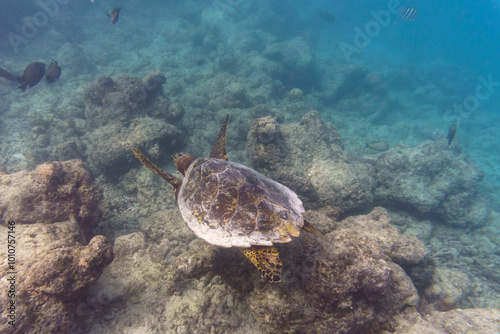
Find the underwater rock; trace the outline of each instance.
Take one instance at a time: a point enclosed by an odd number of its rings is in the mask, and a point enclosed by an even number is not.
[[[148,117],[135,118],[128,127],[123,127],[117,123],[107,125],[98,128],[86,136],[89,142],[89,159],[93,166],[100,172],[109,177],[118,177],[130,169],[133,156],[131,152],[131,147],[139,147],[149,152],[153,157],[157,157],[160,145],[161,150],[171,151],[174,148],[180,146],[181,132],[177,127],[162,120]]]
[[[348,228],[359,233],[359,234],[372,240],[380,245],[381,251],[390,257],[392,261],[400,265],[413,265],[421,263],[430,254],[423,243],[415,237],[402,236],[399,230],[393,226],[391,218],[386,209],[379,207],[375,207],[367,216],[355,216],[349,217],[335,224],[335,229],[342,228]]]
[[[85,114],[89,128],[92,129],[112,123],[121,123],[127,125],[136,117],[141,116],[151,116],[160,115],[164,119],[179,119],[179,113],[177,112],[171,115],[170,108],[170,103],[167,98],[163,95],[162,86],[166,81],[165,75],[157,71],[146,76],[142,79],[122,74],[112,78],[108,76],[102,76],[85,88],[84,97],[86,107]]]
[[[333,125],[323,122],[316,110],[304,115],[299,123],[280,125],[271,117],[257,119],[252,125],[248,134],[247,151],[249,159],[253,167],[267,176],[286,185],[300,195],[305,203],[311,208],[322,208],[334,216],[342,216],[347,213],[369,208],[374,202],[405,210],[409,207],[420,212],[439,215],[446,223],[461,226],[482,226],[490,220],[490,210],[476,190],[485,173],[472,161],[458,156],[443,145],[433,142],[425,142],[414,148],[404,144],[399,144],[390,150],[377,154],[375,159],[354,156],[344,153],[340,136]]]
[[[90,232],[91,228],[97,225],[100,217],[100,212],[98,205],[101,195],[99,188],[93,185],[91,175],[86,171],[82,160],[75,159],[67,161],[42,163],[33,171],[22,171],[17,173],[0,175],[0,225],[6,225],[7,220],[14,220],[20,224],[33,224],[37,223],[48,224],[63,221],[74,220],[79,223],[86,233]]]
[[[400,252],[396,258],[401,262],[419,261],[411,254],[414,249],[422,260],[426,255],[425,248],[417,241],[408,243],[409,239],[402,236],[389,225],[390,218],[383,208],[376,208],[369,215],[351,217],[335,225],[335,230],[325,235],[326,241],[319,243],[310,236],[301,237],[298,242],[285,245],[286,251],[281,252],[284,265],[288,265],[286,279],[277,287],[269,285],[256,288],[249,297],[250,307],[266,333],[300,332],[309,333],[360,333],[381,323],[387,322],[403,308],[416,305],[419,299],[418,294],[410,279],[402,268],[391,260],[392,250],[391,245],[408,245],[408,250]],[[382,228],[390,231],[377,234]],[[310,327],[314,322],[314,332]],[[318,226],[325,225],[319,222]]]
[[[334,126],[322,120],[317,111],[311,111],[302,117],[301,122],[284,125],[280,125],[271,117],[262,118],[254,121],[248,134],[247,151],[249,159],[253,167],[265,175],[287,186],[299,194],[306,203],[313,207],[325,207],[332,215],[337,216],[343,215],[350,211],[367,208],[372,204],[375,182],[372,177],[371,164],[355,161],[348,164],[348,158],[343,151],[343,145],[338,132]]]
[[[468,226],[482,226],[489,220],[490,210],[486,205],[486,201],[482,198],[474,191],[465,191],[457,194],[449,195],[439,208],[438,211],[447,223],[455,225],[467,227]]]
[[[399,101],[390,96],[385,80],[382,74],[371,71],[364,67],[354,65],[350,66],[346,66],[337,64],[324,64],[321,70],[322,74],[320,80],[321,87],[315,95],[326,105],[334,106],[336,114],[341,114],[351,117],[354,113],[361,119],[369,123],[379,125],[386,124],[390,121],[385,110],[398,110],[404,108]]]
[[[198,276],[203,274],[211,270],[215,266],[216,252],[217,247],[211,245],[205,244],[204,245],[195,250],[190,250],[184,253],[177,257],[175,262],[176,266],[177,273],[182,277],[186,278],[190,278]]]
[[[87,247],[80,242],[84,239],[79,227],[75,222],[67,221],[48,225],[41,224],[25,225],[16,225],[19,230],[18,238],[23,241],[16,254],[16,264],[18,269],[16,284],[16,310],[17,316],[15,331],[6,321],[0,324],[0,331],[7,333],[45,333],[70,332],[74,319],[78,312],[76,306],[78,301],[85,296],[87,289],[93,284],[103,271],[104,267],[112,261],[113,256],[111,244],[102,236],[93,237]],[[0,302],[4,305],[8,305],[9,301],[8,294],[7,278],[4,271],[0,283]],[[5,228],[1,227],[1,232],[6,234]],[[0,252],[2,257],[6,256],[6,252]],[[3,318],[8,312],[3,311]]]
[[[377,155],[375,168],[378,185],[375,191],[375,198],[378,203],[399,207],[411,207],[423,213],[430,213],[439,214],[446,223],[463,226],[481,226],[487,222],[489,215],[489,210],[476,192],[476,188],[484,176],[484,172],[472,161],[458,157],[451,151],[444,148],[433,142],[425,142],[414,148],[404,144],[400,144],[395,148]]]
[[[9,270],[15,272],[16,316],[15,329],[6,322],[0,323],[0,332],[19,333],[66,333],[71,331],[74,319],[78,312],[76,307],[78,300],[84,298],[88,289],[97,279],[113,258],[112,246],[103,235],[91,238],[90,229],[97,224],[100,214],[97,204],[100,198],[100,190],[93,185],[91,178],[79,159],[61,162],[48,162],[40,165],[33,171],[23,171],[13,174],[0,174],[0,197],[1,215],[0,234],[7,236],[7,232],[14,232],[16,242],[14,267]],[[7,306],[12,298],[9,294],[8,279],[12,277],[6,266],[0,273],[0,303]],[[7,260],[7,248],[1,248],[0,257]],[[15,221],[14,229],[7,229],[7,221]],[[9,313],[5,307],[2,311],[2,319]]]
[[[290,90],[288,94],[290,99],[293,101],[301,101],[303,96],[303,93],[301,89],[297,88],[294,88]]]
[[[184,108],[178,103],[171,103],[163,94],[162,86],[166,81],[165,75],[160,72],[154,72],[141,79],[125,75],[119,75],[115,77],[102,76],[95,82],[86,87],[84,96],[86,108],[85,114],[89,131],[85,137],[89,143],[87,153],[92,166],[98,174],[102,173],[109,177],[117,177],[130,170],[131,146],[138,147],[149,152],[155,158],[160,147],[168,152],[172,147],[178,147],[182,138],[180,130],[169,122],[177,122],[181,120],[184,114]]]

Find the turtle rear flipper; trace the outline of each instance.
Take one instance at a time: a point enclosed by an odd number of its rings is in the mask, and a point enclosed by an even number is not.
[[[281,281],[283,267],[277,249],[273,247],[259,247],[255,246],[250,248],[241,249],[245,256],[256,266],[260,273],[262,277],[267,279],[270,283],[277,283]]]
[[[178,190],[182,183],[182,181],[178,179],[169,173],[161,169],[150,161],[140,150],[136,148],[132,148],[132,150],[137,159],[146,167],[155,173],[163,178],[172,185],[175,189],[175,193],[177,194],[177,190]]]
[[[230,114],[228,114],[225,119],[224,123],[222,125],[218,135],[215,143],[210,154],[210,158],[214,158],[224,160],[228,160],[226,150],[226,129],[230,118]]]

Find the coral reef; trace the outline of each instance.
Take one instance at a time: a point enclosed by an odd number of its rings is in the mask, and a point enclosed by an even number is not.
[[[19,226],[19,333],[361,333],[497,333],[500,302],[500,216],[488,207],[488,201],[500,202],[497,96],[495,73],[478,77],[477,73],[489,73],[495,53],[488,59],[461,61],[463,54],[450,55],[447,39],[426,39],[430,46],[424,53],[413,53],[414,39],[397,38],[414,24],[403,23],[391,30],[383,44],[364,41],[347,23],[366,23],[366,6],[352,3],[353,8],[333,4],[329,10],[295,1],[247,1],[241,0],[128,2],[123,18],[114,26],[90,1],[21,3],[17,1],[0,0],[0,67],[18,75],[32,61],[48,62],[51,55],[63,68],[59,82],[49,85],[42,83],[21,94],[14,83],[0,78],[0,177],[0,233],[6,235],[3,224],[13,217]],[[285,267],[283,283],[267,285],[239,250],[213,247],[196,238],[180,218],[171,185],[141,166],[130,152],[131,145],[139,147],[159,166],[181,178],[174,168],[169,155],[182,150],[198,157],[207,157],[223,118],[232,115],[227,138],[229,159],[250,166],[296,191],[308,210],[305,217],[327,236],[325,242],[305,232],[290,243],[277,245]],[[390,150],[381,153],[364,148],[365,142],[386,141]],[[0,268],[0,304],[6,305],[6,279],[4,267]],[[448,146],[445,133],[454,122],[459,126],[454,141]],[[337,46],[354,41],[356,46],[352,59]],[[112,240],[116,259],[111,264],[111,246],[98,233]],[[69,159],[81,159],[99,187],[94,186],[81,162]],[[337,19],[335,23],[323,20],[325,14]],[[19,51],[11,37],[20,37]],[[0,258],[5,259],[5,249],[0,248]]]
[[[78,314],[77,301],[85,297],[89,287],[94,283],[113,258],[112,246],[104,236],[96,236],[90,239],[89,229],[97,223],[99,215],[97,204],[100,194],[79,160],[60,162],[48,162],[41,165],[34,171],[24,171],[9,175],[0,175],[2,214],[2,224],[0,228],[3,243],[7,244],[7,221],[15,221],[15,236],[16,246],[14,270],[16,270],[15,292],[16,310],[16,325],[14,329],[5,321],[0,324],[0,331],[7,333],[45,333],[70,332],[75,318]],[[0,303],[7,306],[11,299],[9,295],[8,278],[12,277],[7,266],[0,268]],[[3,248],[0,252],[1,259],[7,259],[7,249]],[[9,310],[3,309],[3,319]]]

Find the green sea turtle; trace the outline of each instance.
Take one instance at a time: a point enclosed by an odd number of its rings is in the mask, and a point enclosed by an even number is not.
[[[282,265],[278,251],[273,247],[273,243],[286,243],[299,236],[301,228],[322,237],[321,233],[303,219],[304,209],[301,201],[295,193],[288,188],[243,165],[228,161],[226,153],[226,129],[230,116],[228,114],[221,128],[209,158],[196,158],[189,154],[177,153],[172,156],[176,167],[184,176],[182,181],[153,164],[139,149],[132,148],[135,155],[145,166],[169,182],[174,188],[179,210],[185,222],[195,235],[211,244],[224,247],[239,247],[246,256],[258,269],[261,275],[271,282],[276,283],[281,281]]]

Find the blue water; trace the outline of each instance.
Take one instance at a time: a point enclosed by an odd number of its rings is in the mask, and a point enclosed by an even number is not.
[[[178,94],[175,101],[185,105],[186,119],[201,117],[207,121],[196,129],[184,129],[187,136],[205,136],[204,125],[217,126],[220,110],[211,109],[210,104],[196,103],[196,97],[216,95],[220,87],[208,79],[227,71],[229,80],[239,81],[251,76],[257,63],[257,56],[265,52],[268,45],[299,39],[304,50],[294,50],[299,54],[310,54],[313,61],[304,69],[290,69],[289,74],[274,78],[282,88],[272,94],[255,94],[267,107],[281,109],[287,122],[296,121],[311,109],[316,109],[324,119],[336,125],[348,152],[356,155],[373,154],[365,149],[365,142],[383,140],[393,147],[400,143],[416,146],[427,140],[438,140],[446,137],[451,124],[459,124],[453,146],[459,158],[472,160],[484,170],[486,176],[478,188],[492,210],[500,211],[500,60],[500,1],[481,0],[467,3],[455,1],[310,1],[264,0],[166,1],[46,0],[41,2],[24,0],[0,0],[0,67],[19,76],[29,62],[57,60],[64,70],[60,80],[50,86],[44,81],[23,93],[17,91],[16,84],[0,77],[0,163],[11,172],[32,168],[52,157],[55,145],[86,136],[83,132],[67,133],[64,129],[66,118],[84,119],[83,89],[101,75],[127,74],[139,78],[158,69],[165,74],[169,93],[175,91],[178,84],[185,94]],[[352,99],[348,102],[338,100],[328,89],[336,85],[336,74],[360,67],[371,85],[384,87],[384,95],[368,95],[371,100]],[[287,92],[298,87],[304,92],[301,108],[291,106]],[[41,124],[51,135],[50,140],[33,142],[33,129]],[[396,10],[413,6],[419,13],[413,21],[406,21]],[[113,26],[107,16],[116,5],[122,8],[118,23]],[[252,94],[268,82],[256,80],[244,88]],[[208,152],[209,142],[198,147],[191,145],[197,155]],[[247,164],[245,154],[240,151],[234,159]],[[500,222],[493,221],[489,231],[498,233]],[[243,148],[246,134],[240,134],[238,139]]]

